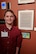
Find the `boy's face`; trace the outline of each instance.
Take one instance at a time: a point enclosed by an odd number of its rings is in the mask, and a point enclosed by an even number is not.
[[[4,16],[5,23],[10,24],[12,24],[14,20],[14,16],[13,13],[9,12],[6,12],[5,17]]]

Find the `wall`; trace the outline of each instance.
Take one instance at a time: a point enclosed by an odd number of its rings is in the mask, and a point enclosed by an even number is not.
[[[34,31],[27,31],[29,30],[25,31],[25,30],[22,32],[31,32],[31,39],[23,39],[22,44],[21,51],[20,49],[20,54],[36,54],[36,32]],[[24,9],[22,10],[27,9],[34,9],[35,10],[34,21],[34,28],[36,25],[36,2],[33,4],[20,5],[18,5],[18,0],[1,0],[0,2],[4,1],[9,2],[13,3],[12,4],[12,7],[11,8],[14,12],[17,17],[18,20],[18,12],[17,14],[18,10],[20,10]],[[1,10],[0,8],[0,18],[3,18],[3,15],[5,10]]]

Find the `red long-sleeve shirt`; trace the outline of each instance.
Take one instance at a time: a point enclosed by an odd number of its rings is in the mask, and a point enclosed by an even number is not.
[[[19,29],[15,26],[12,27],[10,31],[6,26],[7,25],[0,25],[0,54],[15,54],[16,50],[15,52],[16,48],[16,47],[20,47],[21,45],[22,37],[20,31],[21,30],[17,30]],[[4,31],[4,29],[7,33],[8,31],[8,37],[1,37],[1,31],[5,32]]]

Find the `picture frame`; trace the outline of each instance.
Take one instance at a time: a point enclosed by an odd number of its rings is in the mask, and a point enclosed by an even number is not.
[[[5,23],[4,19],[0,19],[0,24],[5,24]]]
[[[25,39],[30,39],[31,37],[31,33],[29,32],[22,32],[22,38]]]
[[[23,4],[34,3],[36,1],[34,0],[18,0],[18,4]]]
[[[11,9],[11,4],[12,6],[11,2],[7,2],[7,9]]]
[[[5,2],[1,2],[1,9],[7,9],[7,3]]]
[[[19,10],[18,13],[18,28],[22,30],[33,30],[34,22],[34,10]]]

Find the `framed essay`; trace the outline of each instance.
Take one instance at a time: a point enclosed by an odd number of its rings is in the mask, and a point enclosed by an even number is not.
[[[18,13],[18,28],[22,30],[33,30],[34,20],[34,10],[19,10]]]
[[[22,32],[22,38],[25,38],[30,39],[30,32]]]
[[[35,2],[35,0],[18,0],[18,4],[22,4],[31,3]]]

